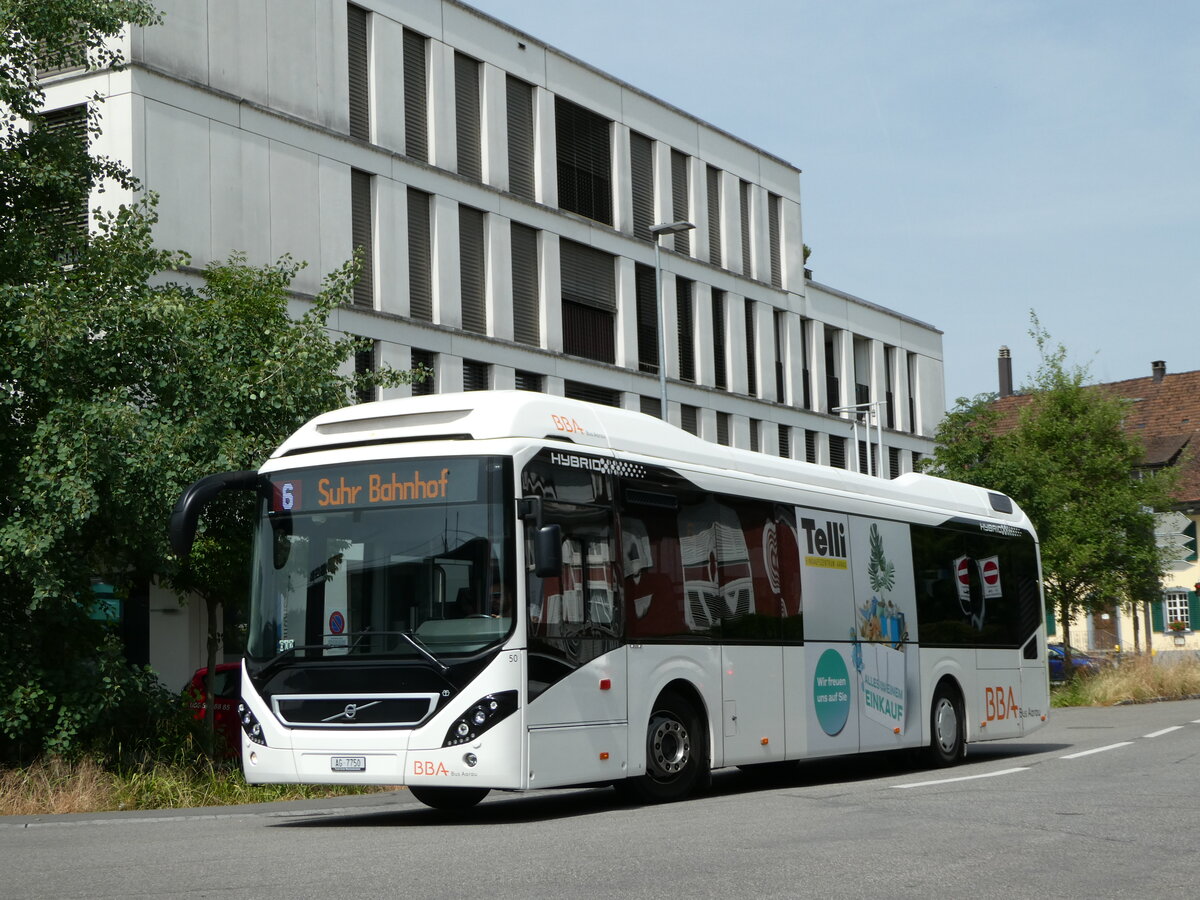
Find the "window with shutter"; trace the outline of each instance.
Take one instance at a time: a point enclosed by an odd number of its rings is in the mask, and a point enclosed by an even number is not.
[[[590,384],[571,381],[566,381],[564,385],[564,395],[568,398],[614,407],[620,407],[620,395],[617,391]]]
[[[484,215],[482,211],[460,205],[459,214],[461,305],[462,327],[464,331],[482,334],[487,334],[485,294]]]
[[[639,406],[640,410],[643,414],[657,418],[661,418],[661,398],[657,397],[649,397],[642,395],[639,398]]]
[[[433,395],[436,391],[436,354],[428,351],[413,349],[411,353],[411,364],[414,369],[423,369],[427,372],[427,376],[424,380],[412,382],[411,391],[413,396]]]
[[[88,232],[89,213],[88,209],[89,191],[81,189],[81,182],[70,180],[64,185],[45,185],[44,190],[54,198],[46,197],[46,208],[55,226],[61,226],[63,230],[82,236]],[[60,138],[76,152],[86,154],[89,143],[87,127],[87,105],[82,104],[42,113],[36,127],[54,133],[56,140]]]
[[[757,375],[757,362],[755,316],[755,302],[748,298],[745,301],[744,312],[746,348],[747,380],[747,391],[750,396],[757,396],[758,392]]]
[[[671,153],[672,213],[675,222],[683,222],[689,219],[688,157],[681,152],[673,149]],[[674,250],[682,254],[690,254],[691,250],[690,231],[684,231],[674,235]]]
[[[513,313],[514,339],[519,342],[540,347],[540,305],[537,236],[536,229],[514,222],[511,224]]]
[[[374,308],[373,272],[374,261],[373,245],[372,176],[368,173],[352,168],[351,173],[351,212],[352,248],[361,254],[362,269],[353,290],[353,305]]]
[[[697,407],[686,404],[681,404],[681,428],[691,434],[698,435],[698,411]]]
[[[657,299],[655,271],[650,265],[635,264],[635,284],[638,354],[639,371],[658,374],[658,337],[659,319]]]
[[[847,469],[846,445],[847,441],[846,437],[835,436],[829,436],[830,458],[830,466],[842,469]]]
[[[483,391],[489,388],[489,365],[483,362],[463,359],[463,391]]]
[[[560,207],[608,225],[612,225],[612,196],[610,144],[610,121],[561,97],[557,97],[555,109],[558,194]]]
[[[515,370],[515,389],[533,392],[544,392],[544,377],[540,374],[528,371],[520,370]]]
[[[781,288],[783,286],[782,273],[780,218],[781,198],[773,194],[768,194],[768,203],[769,247],[771,271],[771,285]]]
[[[780,424],[778,427],[778,450],[780,458],[791,458],[791,427],[786,425]]]
[[[403,35],[404,100],[405,130],[405,152],[407,156],[428,163],[428,131],[427,38],[405,28]]]
[[[889,466],[890,478],[894,479],[899,477],[901,473],[901,466],[900,449],[892,446],[889,450]]]
[[[650,138],[635,132],[631,132],[630,139],[633,227],[633,237],[647,241],[654,241],[650,229],[654,224],[653,144]]]
[[[712,323],[714,362],[714,374],[715,386],[723,390],[728,388],[725,322],[725,291],[713,288],[712,295]]]
[[[816,433],[812,431],[805,431],[805,458],[807,462],[817,464],[817,442]]]
[[[750,185],[745,181],[739,181],[739,188],[742,261],[743,274],[747,277],[753,277],[751,246]]]
[[[786,310],[775,310],[773,316],[775,363],[775,399],[782,404],[787,402],[785,375],[785,357]]]
[[[368,12],[360,7],[349,3],[347,10],[349,132],[351,137],[366,141],[370,141],[369,89]]]
[[[709,242],[709,260],[713,265],[722,266],[721,234],[720,171],[710,165],[707,169],[707,199]]]
[[[693,281],[676,277],[676,299],[679,352],[679,380],[690,382],[695,382],[694,318],[693,313]]]
[[[761,423],[759,420],[751,418],[749,421],[750,439],[750,449],[755,452],[760,451],[760,433]]]
[[[412,318],[427,322],[432,322],[432,248],[430,210],[431,194],[409,187],[407,191],[409,266],[410,314]]]
[[[615,294],[615,257],[587,246],[563,239],[560,244],[563,340],[564,352],[607,363],[615,362],[614,328],[616,303]]]
[[[533,103],[534,99],[534,90],[532,85],[508,74],[506,81],[509,169],[509,189],[513,194],[531,201],[535,199],[534,121]]]
[[[354,357],[355,373],[358,377],[376,372],[379,348],[379,341],[365,341],[356,351]],[[371,402],[377,399],[378,389],[373,386],[360,386],[356,387],[355,394],[358,402]]]
[[[457,160],[457,170],[460,175],[477,180],[482,180],[481,157],[480,111],[480,66],[478,61],[456,51],[454,58],[455,76],[455,109]]]
[[[724,446],[730,446],[730,436],[729,432],[730,422],[730,417],[728,413],[721,412],[717,412],[717,444]]]

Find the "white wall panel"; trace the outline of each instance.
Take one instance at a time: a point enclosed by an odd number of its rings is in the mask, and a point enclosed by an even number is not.
[[[145,187],[159,194],[159,221],[154,233],[156,244],[164,248],[185,250],[190,253],[195,264],[202,266],[211,260],[209,142],[209,120],[180,109],[149,101],[146,105],[146,154]]]

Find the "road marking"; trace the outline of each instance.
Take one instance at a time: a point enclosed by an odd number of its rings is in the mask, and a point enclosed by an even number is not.
[[[1192,720],[1192,724],[1200,724],[1200,719],[1196,719],[1198,720]]]
[[[1029,767],[1018,767],[993,772],[974,775],[928,781],[895,785],[893,787],[899,789],[904,789],[917,787],[921,787],[988,778],[1010,774],[1022,771],[1026,771]]]
[[[1099,747],[1060,757],[1062,759],[1074,759],[1122,747],[1131,745],[1133,742],[1121,742],[1113,744]]]
[[[1177,730],[1181,730],[1184,726],[1172,726],[1142,736],[1145,738],[1155,738]]]

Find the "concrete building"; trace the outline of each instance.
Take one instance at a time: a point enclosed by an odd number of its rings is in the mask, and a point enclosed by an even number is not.
[[[309,263],[295,284],[299,309],[324,277],[362,247],[367,270],[334,327],[374,341],[374,364],[430,366],[435,379],[416,390],[526,388],[660,414],[660,365],[665,365],[670,421],[717,443],[895,477],[932,449],[932,435],[944,409],[941,333],[932,326],[812,281],[805,270],[798,168],[455,0],[158,0],[166,21],[124,37],[130,68],[118,73],[65,70],[46,78],[47,109],[69,116],[96,91],[106,97],[97,151],[121,160],[160,198],[156,243],[189,252],[196,270],[237,250],[258,264],[287,253]],[[151,593],[147,628],[150,660],[169,683],[182,682],[203,656],[198,611]],[[695,228],[656,238],[655,226],[686,221]],[[105,207],[133,199],[110,191],[93,199]],[[855,427],[855,405],[879,427]],[[661,258],[661,305],[655,280]]]

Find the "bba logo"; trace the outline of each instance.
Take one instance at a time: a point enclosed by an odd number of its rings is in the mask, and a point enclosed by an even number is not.
[[[413,762],[413,775],[434,776],[447,776],[451,773],[443,763],[433,760],[425,760],[415,759]]]
[[[1005,720],[1011,716],[1017,716],[1019,711],[1012,686],[997,686],[985,688],[985,704],[986,720],[989,722]]]

